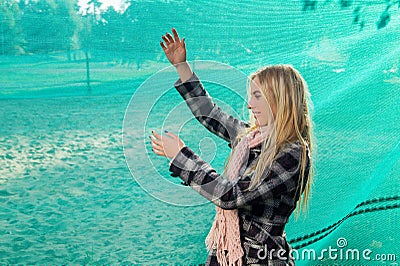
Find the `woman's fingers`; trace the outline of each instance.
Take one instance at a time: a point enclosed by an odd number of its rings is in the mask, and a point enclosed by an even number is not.
[[[160,43],[161,46],[164,50],[167,49],[167,48],[161,40]]]
[[[153,147],[153,152],[158,155],[166,156],[163,150],[154,149]]]
[[[154,142],[151,143],[151,144],[154,149],[160,150],[164,150],[163,147],[162,143],[161,145]]]
[[[153,132],[153,137],[151,137],[152,141],[154,141],[157,145],[162,146],[163,146],[164,138],[166,136],[163,136],[159,134],[154,131]]]
[[[169,39],[165,36],[163,34],[162,38],[166,43],[168,46],[170,42]]]
[[[153,129],[152,134],[154,134],[150,136],[152,148],[153,152],[158,155],[164,156],[170,158],[174,157],[178,150],[177,148],[182,146],[183,142],[178,136],[173,133],[166,131],[165,130],[165,135],[161,135],[156,132]]]
[[[163,144],[161,143],[157,143],[153,138],[151,144],[153,148],[161,150],[163,150]]]
[[[163,156],[166,156],[163,148],[163,144],[162,141],[161,136],[154,131],[152,132],[154,136],[150,136],[151,140],[152,147],[153,147],[152,149],[155,154]]]
[[[162,146],[162,140],[159,140],[154,137],[150,136],[152,143],[153,143],[159,146]]]
[[[162,136],[157,133],[155,132],[157,131],[152,131],[154,137],[159,140],[162,140]]]
[[[175,42],[171,34],[170,33],[166,33],[166,37],[167,37],[170,43],[171,43]]]
[[[176,30],[174,29],[176,28],[172,28],[172,30],[174,37],[175,41],[180,42],[180,39],[178,34]]]

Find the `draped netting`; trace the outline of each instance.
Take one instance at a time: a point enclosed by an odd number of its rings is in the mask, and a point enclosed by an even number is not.
[[[130,171],[139,171],[136,178],[153,176],[155,171],[169,183],[179,182],[169,176],[167,160],[152,155],[148,139],[151,129],[160,130],[162,125],[172,132],[178,132],[177,121],[181,116],[191,117],[180,131],[182,140],[220,173],[230,150],[226,143],[203,128],[183,105],[178,116],[164,118],[182,99],[172,87],[177,75],[167,71],[173,77],[167,86],[161,79],[136,102],[132,113],[137,117],[148,116],[145,135],[142,126],[132,129],[133,135],[128,146],[123,147],[121,129],[130,99],[145,80],[169,65],[159,45],[162,34],[174,27],[186,40],[189,60],[212,60],[232,66],[247,75],[266,64],[292,64],[304,77],[308,84],[313,104],[312,116],[317,147],[314,154],[316,174],[307,218],[291,219],[285,228],[288,241],[298,253],[297,265],[388,265],[400,260],[399,216],[400,198],[400,80],[399,71],[400,38],[398,1],[242,1],[235,3],[228,1],[128,1],[113,8],[99,1],[16,1],[1,0],[0,9],[0,264],[35,263],[67,264],[97,264],[134,263],[146,265],[195,265],[204,263],[207,257],[204,241],[213,220],[215,210],[212,204],[183,207],[169,204],[150,196],[132,176]],[[247,120],[245,86],[236,94],[220,85],[204,80],[205,87],[222,110]],[[196,61],[192,66],[202,80],[216,74],[222,83],[236,79],[222,70],[208,69]],[[123,151],[135,151],[128,169]],[[190,204],[191,199],[201,199],[193,190],[190,198],[181,199],[182,204]],[[152,97],[155,90],[163,92],[155,102]],[[146,106],[153,106],[149,115],[143,111]],[[157,183],[156,191],[167,189]],[[147,164],[144,156],[151,158],[152,164]]]

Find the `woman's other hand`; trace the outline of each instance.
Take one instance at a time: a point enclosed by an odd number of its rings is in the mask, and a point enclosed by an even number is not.
[[[161,40],[160,44],[163,49],[166,55],[171,64],[175,66],[180,63],[186,62],[186,49],[185,38],[180,39],[178,34],[176,30],[172,28],[173,37],[170,33],[167,33],[161,37],[165,41],[165,45]]]
[[[170,159],[174,158],[178,153],[185,145],[183,141],[176,135],[167,131],[165,131],[167,135],[162,136],[158,134],[154,131],[152,131],[153,135],[154,136],[150,136],[153,149],[153,152],[158,155],[160,155],[166,157]]]

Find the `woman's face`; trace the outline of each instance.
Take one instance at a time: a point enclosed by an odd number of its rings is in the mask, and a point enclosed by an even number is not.
[[[261,91],[261,85],[257,76],[251,81],[250,89],[251,87],[251,92],[248,107],[253,113],[256,120],[256,124],[260,126],[264,126],[268,124],[269,116],[271,110],[275,119],[276,114],[276,105],[274,100],[271,98],[272,92],[268,87],[268,92],[267,99]]]

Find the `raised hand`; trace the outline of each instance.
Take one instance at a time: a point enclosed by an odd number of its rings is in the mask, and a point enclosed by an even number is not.
[[[151,142],[153,149],[152,149],[155,154],[166,157],[170,159],[174,158],[179,151],[185,146],[185,143],[176,135],[170,132],[166,132],[166,135],[162,136],[157,133],[153,130],[152,132],[153,134],[154,135],[150,136]]]
[[[186,62],[186,49],[185,38],[180,39],[178,34],[176,30],[172,28],[173,37],[170,33],[167,33],[161,37],[165,41],[165,45],[161,40],[160,44],[164,51],[167,57],[171,64],[175,66],[180,63]]]

